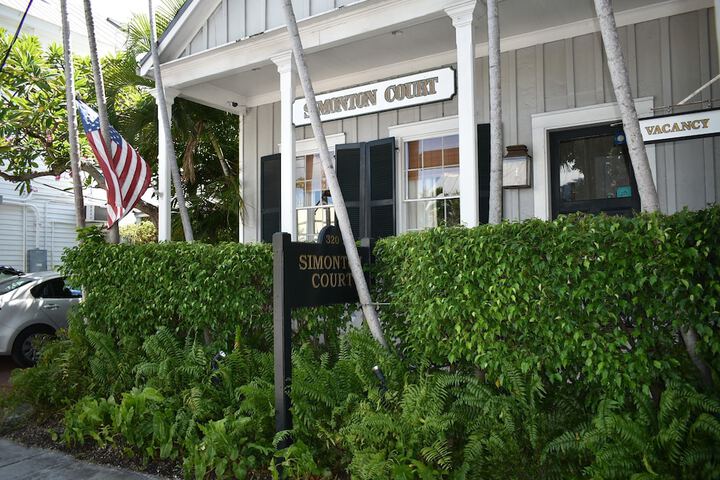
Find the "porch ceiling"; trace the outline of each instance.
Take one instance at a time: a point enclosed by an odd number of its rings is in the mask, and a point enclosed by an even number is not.
[[[318,93],[427,69],[455,62],[455,33],[450,18],[441,13],[435,18],[422,18],[411,24],[392,25],[362,37],[349,38],[328,48],[312,50],[307,57],[311,75]],[[597,31],[593,0],[504,0],[500,4],[501,49],[509,50],[534,44],[536,40],[551,41]],[[205,78],[200,74],[192,86],[180,86],[180,96],[228,111],[235,111],[229,102],[236,102],[240,105],[254,106],[277,101],[279,97],[279,77],[276,67],[269,59],[241,71]],[[644,20],[712,6],[713,0],[613,0],[619,26]],[[478,1],[478,19],[476,23],[476,56],[486,56],[486,29],[482,3]],[[303,96],[299,85],[296,96]]]

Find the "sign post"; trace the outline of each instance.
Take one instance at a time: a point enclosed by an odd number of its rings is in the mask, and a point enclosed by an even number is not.
[[[280,232],[273,234],[273,305],[276,432],[292,429],[289,392],[292,376],[291,353],[291,313],[293,308],[306,307],[358,302],[358,297],[340,232],[336,226],[327,226],[320,232],[318,243],[291,242],[291,234]],[[370,258],[370,247],[362,246],[358,250],[363,263],[368,263]],[[292,442],[288,439],[278,445],[279,450],[285,448]]]

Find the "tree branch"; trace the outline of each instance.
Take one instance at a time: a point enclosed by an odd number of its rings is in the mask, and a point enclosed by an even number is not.
[[[65,168],[61,168],[57,168],[44,171],[39,171],[29,172],[19,175],[11,174],[0,171],[0,178],[1,178],[7,181],[16,183],[25,182],[37,178],[45,176],[56,176],[64,172]]]

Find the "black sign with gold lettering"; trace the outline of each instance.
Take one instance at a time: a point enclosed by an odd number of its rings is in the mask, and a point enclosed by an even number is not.
[[[336,227],[327,227],[320,232],[318,244],[292,242],[289,233],[274,233],[273,238],[273,300],[275,388],[276,430],[281,431],[292,429],[288,391],[291,381],[291,313],[293,308],[358,302],[358,297],[340,232]],[[361,259],[365,264],[370,259],[370,247],[358,247]],[[281,449],[288,445],[287,439],[279,444],[277,448]]]
[[[287,306],[293,308],[358,302],[358,297],[340,232],[336,227],[325,227],[319,237],[319,243],[284,242],[282,252],[284,297]],[[367,260],[370,249],[359,247],[360,259]]]

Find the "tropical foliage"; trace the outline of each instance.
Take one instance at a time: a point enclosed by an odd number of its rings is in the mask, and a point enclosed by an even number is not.
[[[70,170],[62,47],[57,45],[41,46],[36,36],[23,35],[14,46],[3,73],[0,90],[0,178],[18,183],[20,189],[29,189],[31,179],[46,175],[57,175]],[[173,135],[196,239],[211,242],[235,239],[242,207],[237,178],[238,166],[238,123],[234,115],[178,98],[173,109]],[[127,26],[128,41],[125,51],[101,59],[110,122],[118,131],[150,164],[153,172],[157,173],[157,106],[150,92],[154,82],[137,74],[138,66],[137,60],[149,47],[149,22],[146,14],[133,17]],[[89,58],[74,57],[77,94],[92,106],[96,103]],[[83,134],[80,134],[82,169],[90,175],[87,180],[103,187],[104,181]],[[159,32],[163,31],[183,2],[179,0],[161,1],[156,15]],[[145,201],[137,206],[154,222],[157,218],[157,208]],[[0,49],[4,52],[13,37],[4,31],[0,37]],[[179,223],[174,229],[181,238]]]
[[[83,245],[67,253],[64,262],[73,282],[86,286],[86,300],[73,314],[67,334],[44,349],[37,367],[14,374],[14,396],[65,416],[61,440],[71,445],[87,442],[151,460],[182,461],[187,478],[275,478],[440,479],[677,479],[718,478],[720,470],[720,397],[716,384],[704,387],[677,330],[683,325],[693,325],[699,334],[698,354],[717,380],[719,361],[718,327],[720,206],[700,212],[684,212],[671,216],[643,215],[633,218],[571,216],[547,223],[532,221],[471,229],[443,228],[381,241],[375,249],[374,287],[385,305],[381,313],[394,348],[385,351],[365,330],[348,327],[349,311],[343,306],[295,311],[292,390],[293,430],[274,434],[271,254],[269,245],[193,244],[108,245],[92,230],[86,230]]]
[[[7,180],[18,182],[21,189],[28,190],[30,179],[45,175],[57,175],[69,170],[69,146],[67,132],[67,116],[65,106],[65,85],[62,49],[55,44],[43,49],[37,37],[21,36],[13,48],[1,76],[0,91],[0,177]],[[76,90],[81,96],[90,100],[95,96],[91,77],[89,59],[76,59]],[[13,37],[6,32],[0,30],[0,50],[6,51]]]

